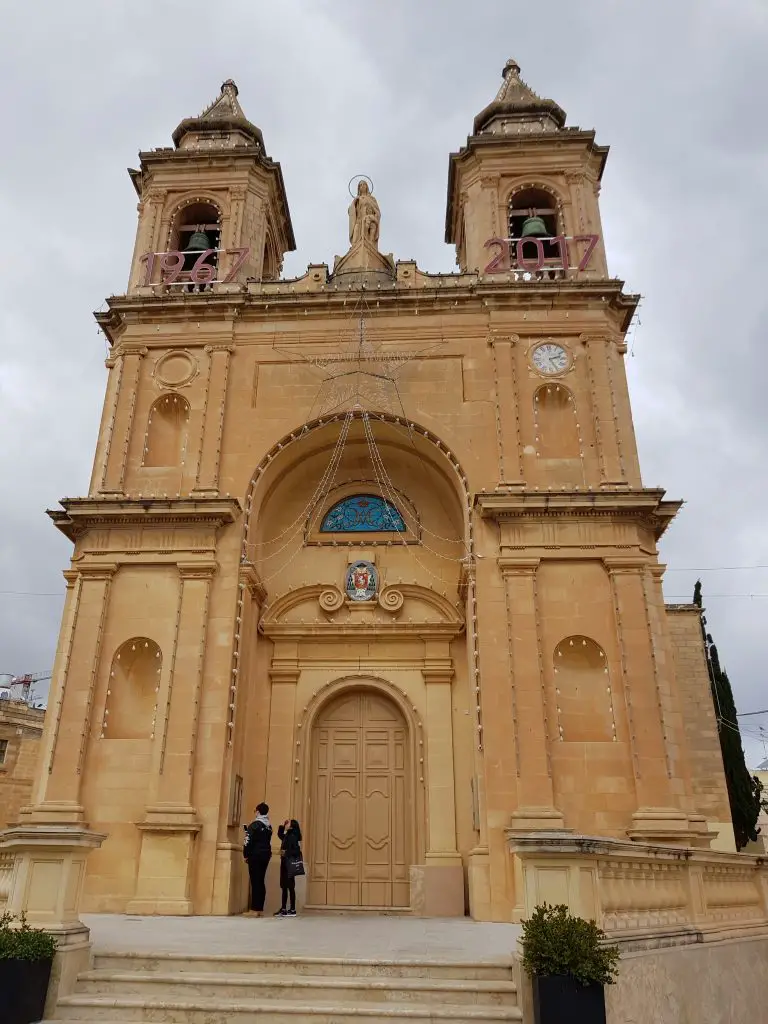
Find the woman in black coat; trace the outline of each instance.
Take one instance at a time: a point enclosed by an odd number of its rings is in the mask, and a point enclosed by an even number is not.
[[[302,835],[298,821],[291,819],[284,822],[278,829],[278,837],[281,841],[280,884],[282,892],[282,906],[275,916],[296,916],[296,895],[295,891],[296,863],[302,861],[301,841]],[[287,907],[290,897],[290,908]]]

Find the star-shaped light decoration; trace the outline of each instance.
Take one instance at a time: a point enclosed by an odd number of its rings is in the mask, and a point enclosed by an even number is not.
[[[374,334],[364,308],[360,309],[354,325],[341,334],[333,348],[301,342],[282,342],[273,346],[278,350],[302,360],[320,376],[320,384],[307,419],[338,412],[351,411],[382,412],[406,418],[399,387],[399,378],[405,366],[414,359],[437,347],[441,342],[429,344],[422,348],[406,350],[384,346],[382,339]]]

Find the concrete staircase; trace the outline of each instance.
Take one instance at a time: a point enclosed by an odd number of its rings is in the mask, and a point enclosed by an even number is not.
[[[301,954],[275,955],[189,955],[181,953],[97,952],[91,969],[80,975],[74,993],[60,999],[55,1020],[75,1024],[107,1024],[278,1024],[301,1021],[313,1024],[390,1024],[394,1021],[437,1022],[522,1021],[510,960],[456,961],[414,957],[392,959],[313,957]]]

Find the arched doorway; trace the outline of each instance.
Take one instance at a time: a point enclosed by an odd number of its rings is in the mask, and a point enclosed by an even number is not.
[[[376,689],[360,688],[344,692],[319,713],[312,731],[312,753],[310,783],[310,823],[307,903],[311,906],[362,908],[408,908],[410,904],[409,876],[412,845],[410,778],[407,725],[397,705]]]

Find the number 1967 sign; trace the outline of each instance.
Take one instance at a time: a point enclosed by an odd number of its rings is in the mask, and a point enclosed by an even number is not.
[[[147,252],[141,258],[141,262],[146,262],[146,271],[142,285],[150,287],[155,267],[159,265],[162,284],[206,284],[229,283],[233,281],[235,276],[250,254],[250,247],[227,249],[210,249],[194,251],[169,251],[161,253]],[[226,276],[222,278],[216,277],[219,270],[218,263],[208,262],[216,254],[225,254],[233,257],[231,266]],[[198,256],[193,265],[185,270],[185,261],[192,256]]]
[[[497,247],[498,252],[483,270],[484,274],[497,274],[514,270],[532,272],[548,269],[568,271],[574,265],[571,258],[579,260],[574,268],[581,272],[587,268],[599,239],[599,235],[592,234],[580,236],[566,236],[560,235],[542,239],[537,237],[529,236],[517,240],[512,238],[504,239],[496,237],[489,239],[485,244],[485,248]],[[576,244],[587,243],[580,257],[578,252],[569,251],[568,242]],[[546,257],[544,247],[545,241],[550,248],[556,247],[558,255]]]

